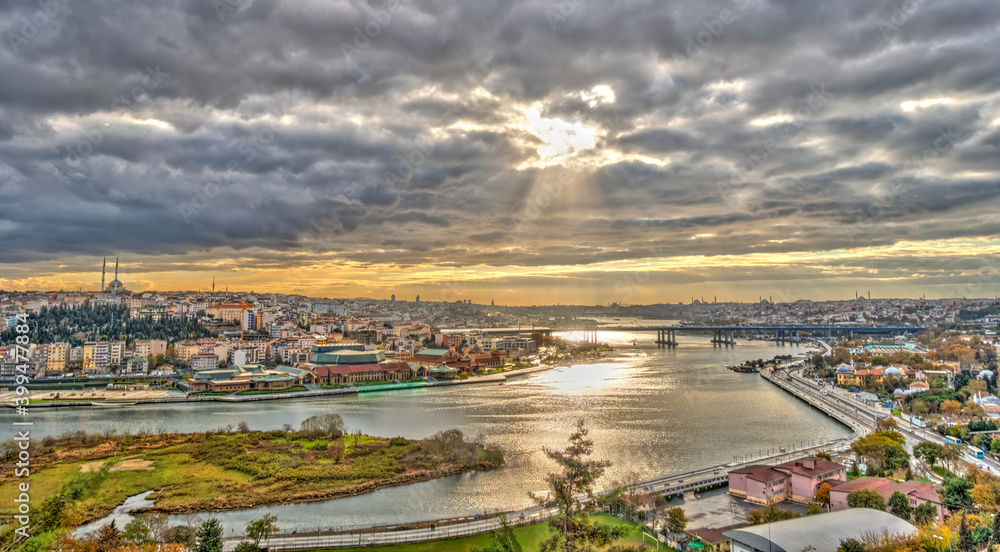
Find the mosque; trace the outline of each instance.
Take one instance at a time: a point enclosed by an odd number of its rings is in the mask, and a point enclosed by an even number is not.
[[[115,278],[105,286],[106,272],[106,258],[105,256],[102,268],[102,276],[101,287],[102,293],[110,294],[113,297],[119,294],[127,293],[127,291],[122,283],[118,278],[119,266],[118,258],[116,256],[115,267]]]

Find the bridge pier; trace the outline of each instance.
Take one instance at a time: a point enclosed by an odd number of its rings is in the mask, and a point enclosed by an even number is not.
[[[722,345],[735,345],[735,330],[721,329],[713,330],[713,337],[711,341],[713,344]]]
[[[676,331],[672,329],[657,329],[657,338],[655,342],[660,348],[668,347],[672,348],[677,346],[676,335]]]

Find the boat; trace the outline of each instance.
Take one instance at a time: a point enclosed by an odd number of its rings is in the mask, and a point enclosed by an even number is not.
[[[731,366],[727,366],[728,369],[736,372],[745,373],[755,373],[761,371],[758,367],[746,365]]]

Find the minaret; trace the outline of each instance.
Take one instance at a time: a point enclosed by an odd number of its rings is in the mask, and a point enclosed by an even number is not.
[[[102,268],[102,279],[101,286],[99,292],[103,292],[105,289],[106,267],[106,257],[104,257]]]
[[[116,294],[118,290],[118,270],[119,266],[118,257],[116,257],[115,272],[115,280],[114,278],[115,284],[114,293]]]
[[[213,274],[212,289],[212,293],[214,296],[215,292],[215,278]]]

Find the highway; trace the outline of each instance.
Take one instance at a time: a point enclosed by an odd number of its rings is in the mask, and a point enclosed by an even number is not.
[[[880,405],[869,405],[852,397],[848,391],[834,387],[822,386],[816,382],[803,377],[799,371],[790,372],[783,370],[775,373],[773,378],[778,379],[782,374],[789,379],[781,379],[801,392],[808,394],[806,400],[815,406],[822,403],[834,405],[844,414],[852,414],[854,420],[867,424],[874,430],[876,420],[892,416],[890,411]],[[921,442],[929,441],[939,444],[945,444],[945,438],[932,430],[915,426],[899,417],[895,417],[899,430],[907,439],[907,444],[912,454],[912,447]],[[994,473],[1000,473],[1000,463],[990,458],[977,459],[971,458],[967,453],[963,455],[962,461],[982,464]],[[824,390],[828,395],[821,395]]]

